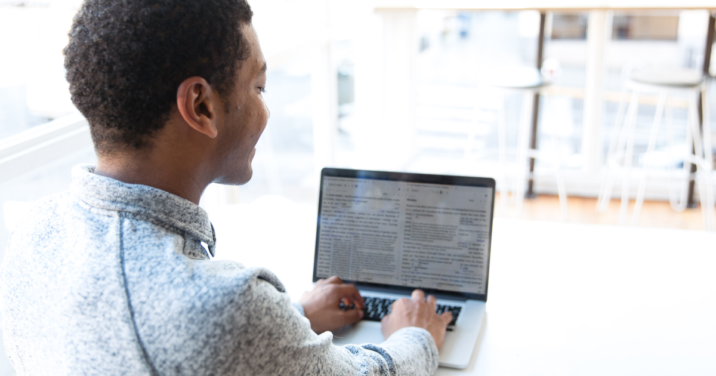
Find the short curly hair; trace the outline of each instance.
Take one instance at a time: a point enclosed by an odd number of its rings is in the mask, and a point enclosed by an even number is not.
[[[90,123],[92,138],[97,152],[101,154],[121,148],[141,149],[151,145],[152,135],[163,127],[176,103],[177,88],[187,77],[201,76],[225,98],[233,91],[238,64],[249,57],[250,49],[241,29],[242,24],[250,24],[253,14],[246,0],[86,0],[75,17],[69,36],[69,43],[64,50],[66,74],[73,102]]]

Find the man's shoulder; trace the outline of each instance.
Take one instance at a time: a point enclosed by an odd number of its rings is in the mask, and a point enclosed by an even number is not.
[[[72,199],[72,194],[68,191],[63,192],[48,196],[34,202],[21,205],[24,210],[12,214],[20,216],[17,229],[32,227],[32,225],[37,223],[37,219],[55,216],[60,211],[67,207]],[[20,225],[26,225],[21,228]]]
[[[67,191],[46,197],[28,205],[22,205],[22,209],[13,214],[17,216],[16,223],[11,232],[8,248],[15,246],[23,248],[37,246],[47,249],[47,245],[63,243],[63,241],[82,236],[86,237],[85,227],[95,228],[104,224],[101,217],[112,217],[110,212],[84,205],[72,192]]]
[[[46,197],[32,203],[17,203],[15,209],[10,213],[14,218],[11,219],[14,224],[11,229],[10,242],[9,246],[17,242],[25,243],[31,239],[47,238],[47,234],[53,231],[57,224],[61,223],[71,205],[72,197],[69,191],[56,194]]]

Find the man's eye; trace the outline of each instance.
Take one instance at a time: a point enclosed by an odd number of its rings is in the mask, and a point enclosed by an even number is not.
[[[266,93],[266,91],[265,87],[258,87],[258,89],[259,89],[261,93]]]

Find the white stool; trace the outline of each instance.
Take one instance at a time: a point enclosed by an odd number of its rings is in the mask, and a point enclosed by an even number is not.
[[[617,122],[612,134],[607,161],[609,172],[602,185],[597,206],[598,210],[604,212],[608,207],[614,182],[619,169],[623,169],[622,197],[620,213],[620,224],[626,224],[628,218],[629,190],[634,154],[634,141],[639,98],[641,94],[657,94],[659,97],[639,184],[631,225],[637,225],[644,198],[646,186],[651,166],[651,162],[668,96],[678,92],[686,93],[688,97],[687,136],[687,145],[694,148],[694,152],[687,151],[683,157],[683,173],[682,190],[678,197],[671,196],[670,201],[675,210],[680,211],[686,208],[687,187],[692,178],[698,183],[704,223],[707,230],[712,230],[714,223],[714,199],[710,176],[713,169],[713,164],[707,94],[703,76],[700,72],[687,70],[667,71],[645,70],[635,70],[629,76],[622,97],[617,115]],[[697,104],[701,93],[704,112],[703,121],[703,133],[699,127]],[[626,116],[624,112],[625,99],[628,92],[632,92],[630,102]],[[691,164],[697,165],[697,175],[692,177],[690,172]]]
[[[497,91],[504,95],[508,93],[521,93],[523,96],[518,135],[516,159],[517,167],[517,177],[511,189],[512,196],[515,200],[515,217],[520,218],[525,194],[527,181],[533,177],[528,168],[530,159],[533,158],[552,162],[557,183],[561,212],[562,221],[567,221],[567,196],[563,177],[561,173],[561,162],[559,157],[546,152],[534,149],[529,146],[531,132],[530,125],[534,95],[543,92],[551,84],[544,79],[539,70],[527,67],[518,67],[491,71],[489,75],[481,81],[482,86],[492,91]],[[504,212],[507,203],[507,197],[509,193],[506,182],[507,155],[504,100],[502,100],[497,111],[498,154],[500,170],[497,177],[501,208]],[[473,123],[466,144],[464,158],[467,162],[471,159],[478,127],[483,109],[478,102],[474,109]]]

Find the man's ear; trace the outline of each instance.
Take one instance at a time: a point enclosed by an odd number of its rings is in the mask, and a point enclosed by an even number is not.
[[[217,125],[217,119],[218,109],[220,99],[217,92],[213,90],[204,78],[198,77],[190,77],[185,80],[179,85],[177,93],[177,103],[178,109],[182,117],[189,126],[195,130],[211,138],[215,138],[218,134]]]

